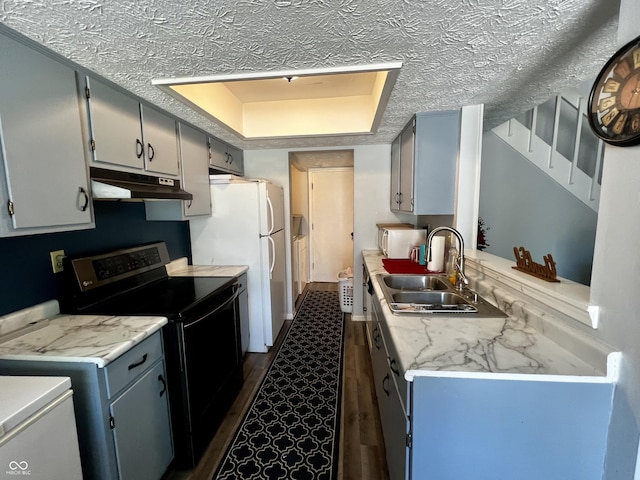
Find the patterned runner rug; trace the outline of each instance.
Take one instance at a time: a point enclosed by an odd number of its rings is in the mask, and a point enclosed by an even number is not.
[[[328,480],[337,479],[344,334],[344,320],[337,291],[308,291],[277,354],[220,465],[212,480],[248,479],[253,480],[263,479]]]

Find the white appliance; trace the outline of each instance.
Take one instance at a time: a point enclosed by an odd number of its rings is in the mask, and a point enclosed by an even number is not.
[[[192,259],[194,265],[248,265],[247,284],[249,307],[249,323],[241,326],[241,335],[244,351],[265,353],[271,347],[284,323],[285,313],[285,244],[284,221],[284,194],[282,188],[264,180],[234,178],[212,175],[210,179],[212,214],[210,218],[190,220]]]
[[[69,377],[0,376],[0,471],[5,472],[8,478],[27,476],[34,479],[49,479],[82,480],[82,475],[72,396],[71,383]]]
[[[392,259],[406,259],[410,257],[411,249],[415,246],[426,243],[426,230],[403,227],[394,228],[392,227],[379,227],[378,246],[385,257]]]

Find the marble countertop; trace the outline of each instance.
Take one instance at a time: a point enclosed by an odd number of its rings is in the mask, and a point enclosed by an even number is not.
[[[237,277],[248,271],[248,266],[243,265],[237,266],[209,265],[188,265],[188,260],[184,257],[173,261],[166,265],[168,275],[173,276],[192,276],[215,277]]]
[[[39,312],[43,310],[40,304],[0,318],[0,327],[5,319],[11,319],[14,329],[0,338],[0,360],[27,360],[84,362],[95,363],[100,369],[169,323],[166,317],[145,316],[68,315],[56,314],[47,318],[34,319],[34,311]],[[52,308],[46,309],[51,314]]]
[[[146,316],[67,315],[60,315],[57,301],[53,300],[0,317],[0,359],[24,360],[88,362],[93,363],[102,368],[168,323],[166,317]],[[169,275],[178,276],[237,277],[248,271],[248,266],[189,266],[185,257],[172,262],[166,266]]]
[[[382,255],[377,251],[363,251],[363,257],[371,277],[375,295],[381,304],[385,323],[390,334],[390,340],[406,378],[409,382],[416,376],[456,376],[472,378],[493,378],[562,381],[612,382],[615,375],[615,364],[619,359],[614,355],[603,354],[604,361],[597,365],[587,362],[548,338],[530,325],[527,321],[512,315],[506,318],[473,318],[464,314],[450,315],[437,314],[425,315],[416,314],[406,315],[394,315],[388,307],[381,287],[374,278],[378,274],[387,274],[382,264]]]

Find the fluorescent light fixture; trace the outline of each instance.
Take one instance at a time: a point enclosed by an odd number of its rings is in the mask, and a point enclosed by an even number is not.
[[[255,73],[162,79],[153,80],[152,84],[245,139],[281,138],[374,133],[378,127],[402,63],[391,63],[356,66]]]

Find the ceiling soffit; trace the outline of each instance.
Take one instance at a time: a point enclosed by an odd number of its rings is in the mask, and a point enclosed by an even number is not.
[[[616,48],[618,2],[597,0],[513,0],[496,2],[471,0],[451,1],[392,0],[311,2],[299,0],[137,0],[70,0],[55,2],[3,0],[0,18],[2,23],[169,112],[242,148],[281,148],[341,146],[389,143],[415,111],[444,110],[477,103],[485,103],[485,128],[491,128],[596,74]],[[265,140],[245,140],[151,85],[154,78],[164,78],[361,65],[401,61],[403,66],[375,135]]]

